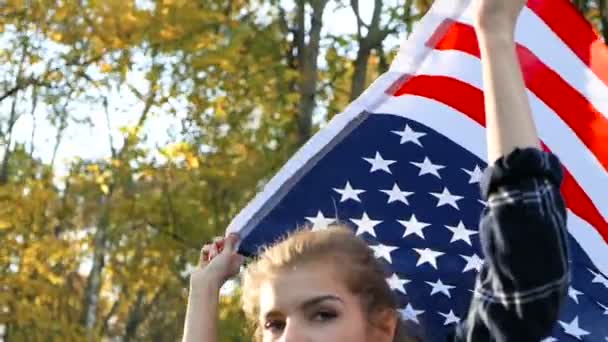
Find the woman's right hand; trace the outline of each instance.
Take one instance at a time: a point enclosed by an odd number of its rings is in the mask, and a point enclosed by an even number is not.
[[[201,249],[200,258],[200,267],[191,274],[190,281],[192,290],[202,287],[210,287],[217,290],[230,278],[238,274],[240,268],[245,258],[237,253],[237,245],[239,240],[239,236],[235,234],[231,234],[224,238],[219,237],[214,239],[212,243],[206,245]]]

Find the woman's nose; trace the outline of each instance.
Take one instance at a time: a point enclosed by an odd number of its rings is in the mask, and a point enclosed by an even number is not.
[[[302,324],[300,324],[296,319],[292,319],[287,321],[282,337],[281,342],[311,342],[306,337],[306,329],[304,329]]]

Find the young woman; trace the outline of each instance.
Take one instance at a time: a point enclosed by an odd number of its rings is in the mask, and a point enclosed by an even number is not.
[[[480,223],[480,236],[486,260],[479,274],[468,316],[455,330],[450,341],[539,341],[551,333],[567,290],[569,278],[567,258],[565,207],[559,191],[562,178],[560,164],[554,156],[541,151],[515,50],[514,30],[517,17],[525,4],[525,0],[476,0],[476,30],[481,50],[486,112],[489,168],[482,183],[482,194],[489,201]],[[243,279],[243,307],[249,319],[256,323],[255,339],[259,341],[320,341],[383,342],[415,340],[400,320],[396,305],[381,265],[375,259],[372,250],[348,229],[337,227],[322,231],[300,231],[266,250],[245,272]],[[184,341],[217,342],[217,314],[219,289],[226,280],[238,273],[243,258],[236,253],[237,236],[231,235],[204,247],[201,253],[201,267],[192,274],[184,336]]]

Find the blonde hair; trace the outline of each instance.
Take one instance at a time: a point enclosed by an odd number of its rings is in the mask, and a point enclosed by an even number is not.
[[[360,299],[363,311],[372,325],[376,322],[377,315],[387,310],[392,311],[399,317],[397,309],[398,302],[386,281],[386,274],[383,267],[376,259],[373,252],[366,242],[356,236],[351,229],[344,226],[331,226],[327,229],[318,231],[302,229],[296,231],[278,243],[263,250],[255,261],[247,267],[243,275],[242,294],[242,306],[247,318],[254,325],[256,341],[261,339],[261,329],[257,323],[259,315],[259,289],[261,283],[275,276],[281,271],[292,269],[294,266],[319,262],[326,264],[339,265],[337,269],[347,288]],[[414,337],[408,337],[403,323],[400,319],[393,342],[402,342],[415,341]]]

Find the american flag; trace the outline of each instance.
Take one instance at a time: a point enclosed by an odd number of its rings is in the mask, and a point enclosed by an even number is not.
[[[478,182],[486,163],[483,96],[479,52],[472,23],[471,0],[437,0],[409,38],[404,41],[389,71],[377,79],[362,95],[303,146],[253,200],[233,220],[227,231],[240,233],[244,238],[240,248],[243,253],[255,254],[259,247],[272,242],[292,229],[305,225],[318,229],[335,222],[346,223],[371,245],[377,256],[391,271],[387,281],[401,301],[403,318],[422,327],[427,341],[443,341],[449,330],[466,315],[476,275],[483,261],[479,243],[478,222],[484,204],[480,197]],[[567,202],[571,252],[572,280],[567,302],[552,334],[544,341],[608,341],[608,131],[608,49],[590,25],[567,0],[530,0],[520,16],[516,33],[517,47],[534,116],[544,146],[560,158],[567,172],[562,190]]]

